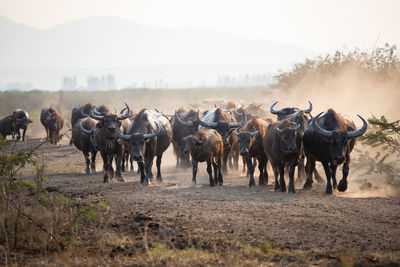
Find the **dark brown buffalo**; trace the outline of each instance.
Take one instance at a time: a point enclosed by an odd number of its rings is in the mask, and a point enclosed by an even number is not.
[[[134,120],[129,128],[128,135],[121,134],[120,130],[116,129],[117,136],[124,141],[129,143],[131,157],[138,163],[141,174],[141,178],[140,183],[150,184],[151,172],[151,168],[153,164],[154,157],[157,156],[156,167],[157,165],[157,181],[162,183],[161,166],[161,162],[163,154],[170,144],[172,139],[172,133],[171,126],[168,119],[161,113],[150,110],[144,109],[136,115]]]
[[[270,108],[270,112],[278,116],[277,120],[282,120],[287,118],[288,120],[296,123],[300,125],[303,133],[309,121],[309,116],[311,112],[313,107],[311,102],[309,100],[309,108],[306,110],[302,110],[298,108],[292,107],[284,108],[280,110],[275,110],[274,107],[278,102],[275,102]],[[304,181],[306,177],[305,170],[305,163],[304,165],[305,158],[304,151],[302,151],[302,156],[299,162],[298,171],[297,182],[300,183]],[[316,169],[314,169],[313,173],[316,179],[320,183],[324,183],[322,178]]]
[[[123,147],[118,141],[115,131],[120,128],[120,121],[127,119],[130,115],[130,109],[126,103],[127,113],[119,116],[113,112],[108,112],[104,115],[96,115],[91,112],[90,117],[98,121],[96,128],[92,131],[86,132],[93,135],[93,142],[96,150],[100,152],[102,156],[104,164],[103,168],[105,172],[104,173],[104,182],[107,182],[114,177],[114,171],[112,165],[112,161],[115,156],[116,160],[116,176],[122,181],[124,181],[122,176],[121,169],[121,163],[123,152]]]
[[[25,141],[25,136],[28,124],[34,122],[29,118],[29,114],[25,111],[21,109],[17,109],[15,110],[14,110],[12,115],[13,129],[14,133],[13,135],[13,139],[15,134],[17,135],[17,140],[20,140],[21,137],[20,132],[21,128],[23,130],[22,139],[22,141]]]
[[[76,130],[72,131],[72,136],[73,144],[83,153],[85,160],[86,164],[86,168],[85,170],[88,175],[92,170],[92,174],[96,172],[95,162],[97,151],[93,144],[92,135],[96,127],[97,121],[89,117],[79,119],[76,123]]]
[[[198,162],[207,162],[207,171],[209,175],[209,180],[210,186],[214,186],[218,184],[223,186],[223,179],[221,171],[221,167],[223,151],[223,144],[222,139],[220,135],[217,131],[212,129],[206,130],[200,130],[193,135],[186,136],[183,140],[185,145],[184,153],[188,154],[190,153],[192,160],[193,173],[192,178],[192,182],[196,185],[196,177],[198,166]],[[212,167],[213,165],[214,173],[214,180],[212,174]]]
[[[224,172],[227,172],[227,164],[228,156],[230,152],[231,148],[231,144],[229,142],[229,137],[232,131],[236,128],[242,127],[247,120],[247,116],[245,112],[243,112],[243,116],[241,122],[236,122],[236,121],[233,115],[223,111],[221,108],[216,108],[211,110],[205,111],[201,120],[199,117],[199,112],[197,112],[197,120],[200,124],[199,129],[202,127],[215,129],[221,135],[223,142],[224,146],[224,150],[222,168]]]
[[[177,159],[177,164],[176,162],[177,167],[186,167],[190,166],[190,159],[189,155],[184,153],[184,145],[183,138],[189,135],[194,134],[198,131],[199,124],[197,120],[197,113],[195,110],[191,109],[187,111],[183,108],[181,108],[175,112],[174,116],[172,117],[171,124],[173,136],[172,142],[175,155]]]
[[[5,117],[0,120],[0,134],[2,135],[3,139],[6,139],[6,136],[9,135],[14,135],[14,130],[12,117],[11,115]]]
[[[259,185],[264,185],[268,184],[268,175],[266,167],[267,161],[268,163],[268,158],[264,150],[263,141],[265,135],[268,127],[269,123],[260,119],[251,119],[240,129],[236,132],[235,130],[233,133],[238,136],[238,142],[240,145],[240,155],[245,159],[248,169],[250,177],[249,184],[250,187],[255,185],[254,174],[254,167],[252,163],[252,159],[255,158],[258,160],[258,165],[260,173],[259,180]]]
[[[285,166],[289,164],[289,193],[295,193],[294,182],[294,174],[295,168],[298,163],[299,158],[301,154],[301,138],[300,125],[298,125],[285,119],[285,120],[276,122],[269,125],[263,141],[264,149],[271,163],[275,178],[274,191],[280,190],[282,192],[286,192],[286,186],[284,176]],[[280,175],[279,183],[278,180],[278,175]]]
[[[315,161],[320,161],[324,168],[327,179],[326,193],[329,194],[333,193],[332,184],[334,189],[337,187],[339,191],[344,192],[347,188],[347,178],[349,170],[350,158],[350,153],[354,146],[356,138],[366,132],[368,124],[362,117],[358,115],[363,122],[363,127],[357,131],[354,122],[344,118],[338,114],[333,109],[329,109],[326,113],[321,116],[322,113],[315,117],[307,127],[304,133],[303,140],[305,151],[308,158],[306,168],[307,180],[303,188],[307,189],[312,187],[312,172],[315,168]],[[337,185],[336,174],[337,166],[343,164],[343,176],[338,186]]]
[[[56,145],[59,139],[59,134],[61,129],[62,129],[64,122],[63,118],[61,116],[54,108],[50,107],[51,108],[45,108],[41,110],[40,119],[40,120],[46,131],[46,138],[48,138],[49,139],[51,143]]]

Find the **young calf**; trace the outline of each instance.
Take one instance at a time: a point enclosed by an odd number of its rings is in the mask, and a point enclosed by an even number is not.
[[[207,170],[209,177],[210,186],[213,186],[217,184],[222,185],[223,183],[223,179],[221,171],[221,166],[223,151],[223,143],[222,138],[216,130],[211,129],[209,130],[199,130],[196,134],[188,136],[183,139],[185,146],[184,153],[190,153],[192,159],[193,173],[192,181],[195,185],[198,165],[198,162],[207,162]],[[212,174],[212,170],[211,163],[214,169],[214,180]]]

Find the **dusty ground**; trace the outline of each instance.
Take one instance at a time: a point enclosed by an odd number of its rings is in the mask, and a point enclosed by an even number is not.
[[[222,255],[229,255],[228,251],[245,255],[250,265],[269,264],[320,265],[330,263],[358,262],[364,265],[384,265],[400,263],[400,199],[378,197],[362,198],[354,197],[353,193],[336,193],[332,195],[324,195],[324,185],[316,184],[311,191],[297,189],[296,194],[280,193],[272,191],[272,172],[269,173],[270,183],[267,187],[248,188],[248,179],[237,171],[230,171],[229,175],[224,175],[224,186],[209,187],[204,164],[199,165],[198,185],[191,186],[191,169],[184,170],[175,168],[175,161],[171,146],[167,151],[162,165],[163,183],[144,186],[139,184],[139,176],[134,172],[123,173],[126,183],[114,182],[105,185],[102,181],[100,154],[97,159],[97,173],[88,175],[84,174],[84,163],[83,154],[67,144],[65,138],[60,146],[44,145],[40,150],[46,162],[45,175],[48,179],[48,185],[57,189],[53,194],[60,194],[70,197],[73,201],[87,203],[101,201],[113,201],[104,228],[109,232],[130,238],[134,247],[118,245],[111,251],[111,256],[129,257],[136,250],[146,245],[142,242],[147,239],[150,248],[161,242],[166,242],[176,249],[182,249],[194,247],[221,255],[221,259],[214,264],[235,265],[239,262],[230,262]],[[24,179],[29,179],[32,175],[32,169],[26,168],[23,172]],[[349,189],[356,187],[350,172]],[[18,146],[29,146],[39,141],[32,140]],[[264,247],[261,254],[250,249]],[[257,261],[251,261],[253,256]]]

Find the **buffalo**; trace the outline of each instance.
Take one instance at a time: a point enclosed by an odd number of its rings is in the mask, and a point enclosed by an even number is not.
[[[196,177],[198,166],[198,162],[207,162],[207,172],[209,175],[209,180],[210,186],[221,185],[223,184],[223,179],[221,171],[221,167],[223,151],[223,144],[222,139],[220,135],[217,131],[212,129],[206,130],[200,130],[193,135],[186,136],[183,140],[185,144],[184,153],[191,154],[193,171],[192,180],[193,183],[196,184]],[[214,180],[212,174],[212,167],[213,165],[214,173]]]
[[[54,109],[51,107],[49,108],[45,108],[41,110],[40,119],[40,120],[46,131],[46,136],[50,141],[51,143],[56,145],[58,141],[58,139],[59,133],[63,126],[64,121],[60,114]]]
[[[21,109],[17,109],[15,110],[14,110],[12,115],[13,129],[14,134],[13,135],[13,139],[15,134],[17,135],[17,140],[20,140],[21,137],[20,132],[21,128],[23,130],[22,137],[22,141],[25,141],[25,136],[28,124],[34,122],[29,118],[29,114],[25,111]]]
[[[189,135],[194,134],[198,131],[199,124],[197,120],[197,113],[195,110],[191,109],[187,111],[181,107],[179,110],[175,112],[174,116],[172,118],[171,124],[173,136],[172,142],[173,146],[174,152],[177,158],[177,164],[175,165],[182,167],[186,167],[190,164],[190,160],[189,155],[184,153],[184,145],[183,138]]]
[[[285,166],[289,164],[289,193],[295,193],[294,182],[294,174],[295,168],[301,155],[301,141],[302,137],[299,125],[286,119],[285,120],[276,122],[269,125],[265,136],[263,142],[264,149],[271,163],[275,178],[274,190],[277,191],[286,192],[286,186],[284,176]],[[281,176],[278,183],[278,173]]]
[[[122,176],[121,169],[121,162],[123,154],[123,147],[118,141],[116,133],[116,129],[120,129],[120,125],[119,121],[125,120],[131,115],[129,106],[125,104],[127,108],[126,114],[119,116],[113,112],[110,111],[103,115],[97,115],[92,112],[90,113],[90,117],[98,121],[95,129],[88,131],[83,131],[88,134],[93,135],[93,143],[97,151],[100,151],[104,164],[103,168],[105,172],[104,173],[104,182],[107,182],[114,177],[114,171],[112,165],[112,161],[115,156],[116,160],[116,176],[122,181],[124,181]]]
[[[95,162],[97,151],[93,143],[92,136],[93,131],[96,127],[97,121],[89,117],[79,119],[76,123],[76,129],[72,133],[72,137],[73,143],[83,154],[85,159],[86,165],[85,173],[89,174],[91,170],[93,174],[96,171]]]
[[[299,108],[291,107],[285,108],[278,110],[273,109],[278,102],[275,102],[270,108],[270,113],[271,113],[278,116],[277,120],[282,120],[286,118],[287,116],[296,112],[300,111],[300,109]],[[311,113],[313,107],[311,102],[309,100],[309,105],[308,109],[303,110],[303,112],[308,114]]]
[[[1,119],[0,120],[0,134],[2,135],[3,139],[6,139],[6,136],[9,135],[14,135],[14,130],[12,116],[10,115],[11,116],[7,116]]]
[[[233,115],[225,113],[221,108],[216,108],[211,110],[205,111],[201,120],[199,117],[199,110],[197,113],[197,120],[200,124],[199,129],[203,128],[201,127],[215,129],[221,135],[223,142],[224,147],[223,154],[223,161],[222,168],[224,172],[227,172],[227,162],[229,153],[231,149],[231,145],[229,142],[229,137],[232,131],[236,128],[242,127],[247,119],[247,115],[243,110],[242,115],[242,120],[237,123],[233,116]]]
[[[354,123],[338,114],[332,109],[328,109],[326,113],[322,115],[322,113],[318,114],[307,127],[304,133],[303,140],[305,152],[308,158],[306,167],[307,179],[304,188],[308,189],[312,187],[312,173],[315,168],[315,161],[320,161],[324,168],[327,179],[326,194],[333,194],[332,186],[342,192],[346,191],[347,187],[347,178],[349,170],[350,160],[350,154],[355,144],[356,137],[360,136],[366,132],[368,124],[362,117],[358,115],[364,124],[361,129],[357,130]],[[343,176],[338,186],[337,184],[336,175],[337,166],[343,164],[342,170]]]
[[[265,152],[263,144],[263,140],[267,130],[269,124],[267,122],[260,119],[251,119],[240,129],[236,132],[235,130],[233,133],[238,136],[238,142],[240,145],[240,155],[244,158],[247,165],[250,177],[249,184],[250,187],[255,185],[254,176],[254,168],[252,161],[253,157],[257,159],[260,173],[259,180],[259,185],[264,185],[268,184],[268,175],[266,167],[267,161],[268,163],[268,158]]]
[[[122,134],[118,128],[114,129],[118,137],[125,142],[129,143],[130,155],[138,163],[141,174],[140,183],[151,184],[151,168],[153,164],[154,157],[157,156],[156,164],[157,168],[157,181],[162,183],[161,164],[163,154],[170,145],[172,138],[172,129],[169,120],[161,113],[151,110],[143,109],[138,113],[130,126],[127,134]]]

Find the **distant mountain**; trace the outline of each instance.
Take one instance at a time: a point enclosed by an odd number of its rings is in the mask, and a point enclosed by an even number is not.
[[[226,64],[244,65],[248,64],[257,65],[283,66],[300,61],[306,57],[314,54],[310,51],[300,47],[262,40],[252,40],[233,35],[204,30],[190,29],[170,29],[140,25],[132,21],[113,17],[95,17],[70,21],[45,30],[33,28],[23,24],[17,24],[4,17],[0,17],[0,69],[65,68],[107,68],[152,65],[201,65]]]

